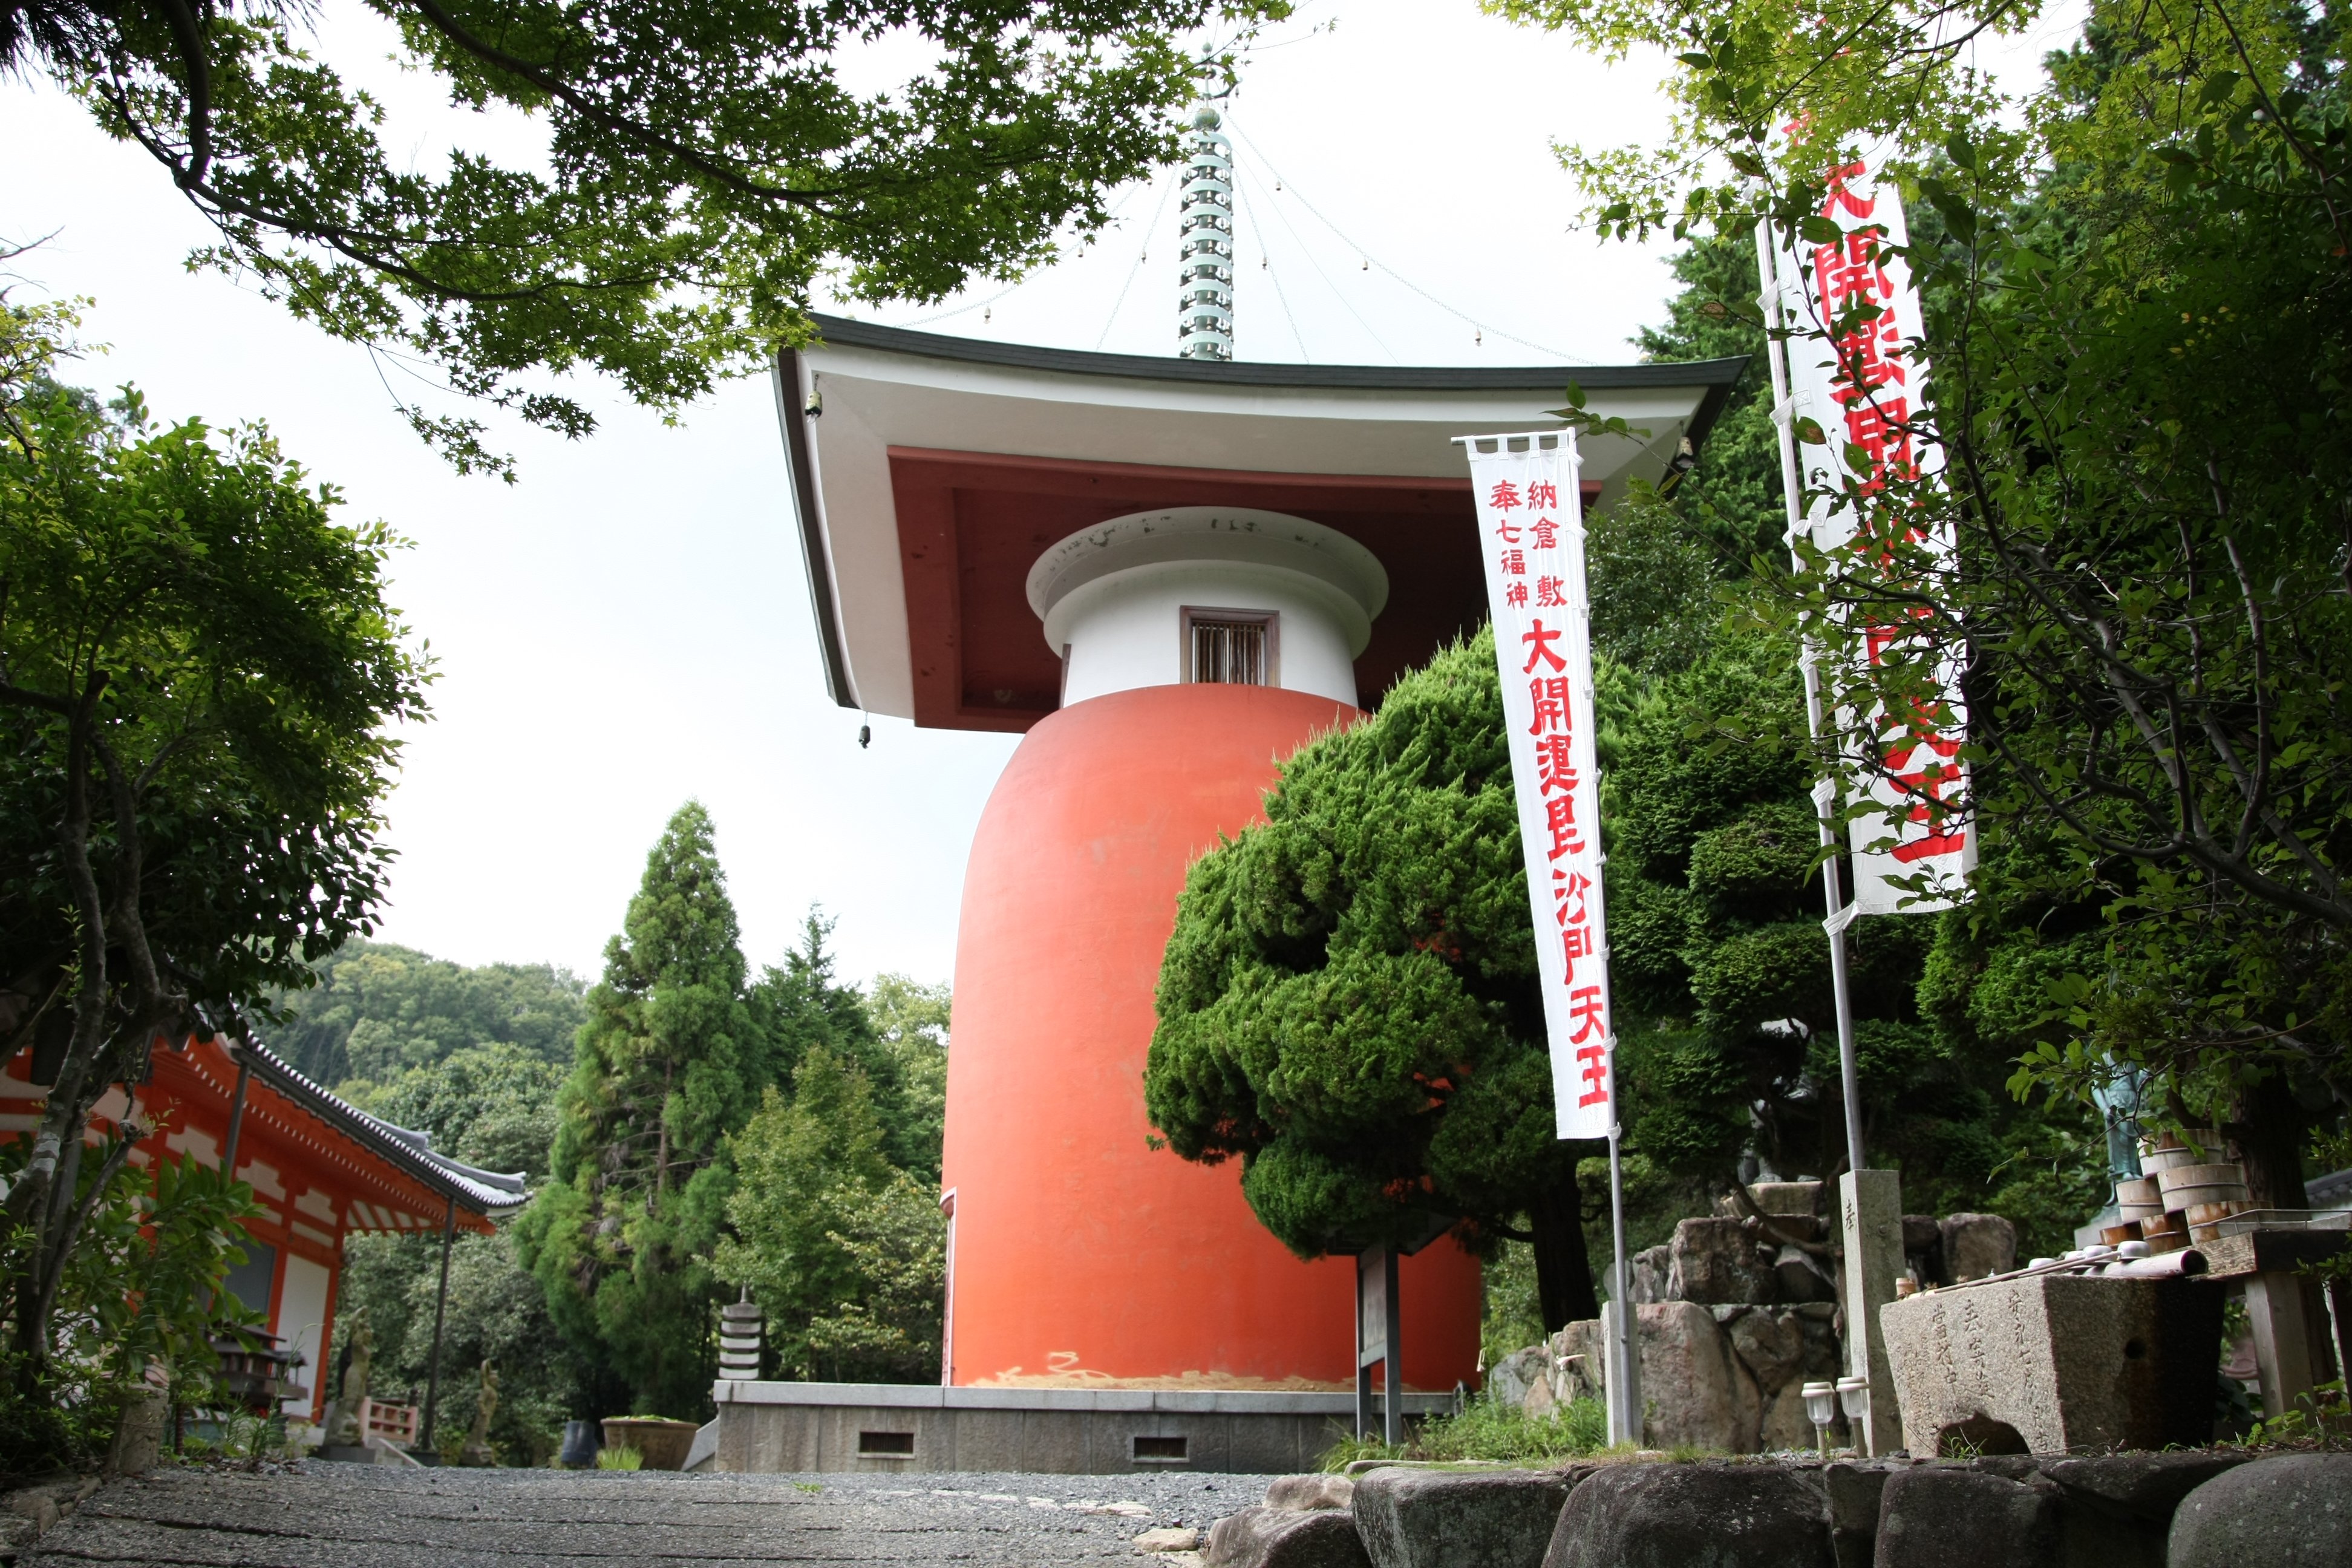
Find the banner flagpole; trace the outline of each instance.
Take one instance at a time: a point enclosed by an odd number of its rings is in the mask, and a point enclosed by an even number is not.
[[[1833,851],[1822,863],[1826,918],[1823,922],[1829,942],[1849,1170],[1864,1169],[1855,1048],[1845,931],[1855,910],[1844,900],[1834,814],[1836,784],[1826,773],[1812,787],[1821,847]],[[1767,329],[1769,397],[1777,434],[1783,482],[1787,540],[1796,564],[1795,542],[1805,528],[1794,421],[1798,415],[1789,376],[1784,339],[1775,334],[1784,327],[1784,302],[1768,218],[1757,224],[1756,237],[1760,288],[1759,302],[1764,311]],[[1820,741],[1825,717],[1816,647],[1808,640],[1800,655],[1811,739]]]
[[[1883,150],[1836,159],[1828,169],[1819,215],[1837,228],[1835,238],[1781,252],[1768,218],[1756,229],[1760,287],[1792,560],[1801,574],[1801,539],[1844,564],[1832,574],[1867,570],[1883,557],[1851,548],[1860,530],[1891,526],[1888,517],[1865,515],[1886,488],[1931,481],[1941,471],[1941,447],[1918,438],[1915,414],[1924,406],[1930,368],[1921,345],[1922,309],[1906,255],[1908,237],[1899,196],[1878,183]],[[1818,743],[1832,728],[1862,731],[1839,748],[1867,746],[1845,787],[1866,805],[1883,808],[1888,834],[1857,821],[1840,842],[1837,763],[1814,789],[1822,844],[1849,1170],[1839,1185],[1850,1376],[1840,1381],[1841,1404],[1867,1454],[1893,1449],[1905,1436],[1879,1311],[1893,1300],[1904,1263],[1899,1173],[1866,1169],[1844,928],[1860,914],[1926,913],[1962,900],[1976,844],[1966,813],[1966,701],[1952,653],[1931,646],[1939,693],[1898,713],[1874,700],[1865,714],[1827,711],[1821,638],[1808,638],[1801,656],[1810,730]],[[1903,520],[1903,531],[1935,571],[1951,569],[1956,549],[1949,519],[1926,509]],[[1915,637],[1939,634],[1916,626],[1871,624],[1854,657],[1874,668],[1922,651]],[[1844,496],[1809,508],[1798,451],[1799,438],[1822,443],[1827,473]],[[1843,883],[1842,854],[1852,858],[1851,897]],[[1812,345],[1801,363],[1790,351],[1794,337]]]
[[[1642,1406],[1636,1384],[1630,1278],[1626,1250],[1621,1155],[1622,1125],[1612,1123],[1609,1137],[1609,1161],[1613,1243],[1612,1307],[1605,1389],[1608,1409],[1608,1438],[1611,1445],[1640,1442]]]
[[[1614,1251],[1604,1351],[1611,1442],[1639,1442],[1642,1420],[1623,1226],[1620,1108],[1614,1074],[1614,1011],[1610,985],[1599,816],[1593,670],[1576,431],[1571,427],[1460,438],[1472,470],[1517,818],[1521,838],[1555,1101],[1555,1133],[1561,1141],[1606,1140],[1609,1143]]]

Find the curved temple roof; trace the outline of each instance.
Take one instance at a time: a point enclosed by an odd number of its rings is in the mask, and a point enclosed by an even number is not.
[[[1256,507],[1306,517],[1349,535],[1377,554],[1398,589],[1357,667],[1366,700],[1485,614],[1467,470],[1452,437],[1549,426],[1572,381],[1596,416],[1624,416],[1638,436],[1588,439],[1581,450],[1587,504],[1607,505],[1632,478],[1659,478],[1681,439],[1702,440],[1747,363],[1744,359],[1601,367],[1363,367],[1221,362],[1087,353],[979,342],[817,316],[821,341],[778,356],[774,384],[829,689],[838,703],[939,727],[1024,731],[1059,704],[1059,650],[1048,647],[1024,591],[1030,566],[1056,539],[1120,514],[1188,504]]]
[[[401,1128],[364,1112],[318,1084],[260,1045],[237,1045],[229,1048],[233,1059],[250,1062],[254,1079],[360,1143],[457,1205],[486,1216],[507,1213],[529,1203],[526,1177],[482,1171],[433,1152],[427,1132]]]

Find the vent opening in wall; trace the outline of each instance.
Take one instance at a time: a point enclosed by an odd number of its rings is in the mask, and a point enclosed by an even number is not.
[[[1139,1436],[1133,1437],[1133,1459],[1139,1461],[1182,1462],[1188,1458],[1188,1439],[1183,1436]]]
[[[1190,682],[1270,686],[1276,684],[1276,625],[1272,614],[1187,608],[1185,612],[1185,679]]]
[[[861,1457],[911,1457],[915,1450],[915,1436],[912,1432],[861,1431],[859,1435],[858,1452]]]

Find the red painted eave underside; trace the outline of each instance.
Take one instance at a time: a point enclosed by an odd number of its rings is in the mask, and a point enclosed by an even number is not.
[[[273,1167],[290,1192],[314,1188],[412,1217],[420,1230],[438,1227],[451,1208],[446,1199],[389,1161],[258,1081],[247,1081],[246,1118],[240,1131],[239,1167],[256,1159]],[[232,1110],[236,1068],[216,1039],[191,1039],[182,1049],[157,1048],[148,1096],[171,1099],[183,1120],[223,1145]],[[458,1228],[486,1234],[495,1228],[488,1219],[460,1205],[454,1209]]]
[[[916,723],[924,727],[1024,731],[1057,707],[1062,668],[1026,599],[1026,576],[1036,559],[1061,538],[1110,518],[1166,506],[1217,505],[1279,510],[1334,528],[1371,550],[1389,573],[1390,598],[1355,666],[1360,701],[1372,707],[1398,677],[1485,619],[1485,594],[1470,480],[1462,479],[1274,473],[1078,461],[893,447],[889,453],[909,628]],[[1599,485],[1585,485],[1586,504],[1597,499]]]

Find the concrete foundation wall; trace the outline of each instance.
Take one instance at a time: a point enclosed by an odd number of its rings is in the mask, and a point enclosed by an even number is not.
[[[1311,1469],[1353,1422],[1353,1398],[1347,1394],[945,1388],[901,1385],[720,1383],[716,1469],[740,1473],[866,1471],[1111,1474],[1172,1469],[1278,1475]],[[1451,1395],[1407,1395],[1408,1416],[1453,1410]],[[904,1453],[873,1452],[903,1446]]]

